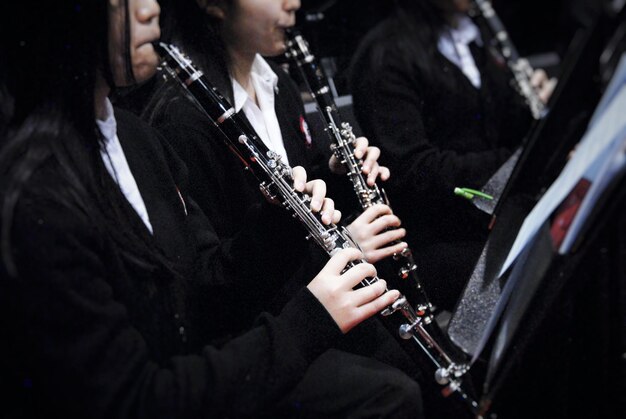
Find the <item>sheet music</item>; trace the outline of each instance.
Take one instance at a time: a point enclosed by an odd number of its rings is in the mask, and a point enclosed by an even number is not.
[[[602,153],[609,147],[626,124],[626,84],[622,83],[619,91],[598,117],[596,123],[590,127],[577,147],[573,157],[567,164],[559,176],[526,218],[508,255],[499,274],[500,277],[511,266],[527,243],[532,238],[539,228],[551,215],[558,206],[573,189],[576,184],[588,171]]]
[[[612,146],[606,150],[603,157],[598,159],[597,166],[590,168],[590,172],[584,176],[591,181],[591,186],[584,198],[579,209],[575,216],[562,244],[559,250],[560,255],[570,252],[582,230],[586,225],[590,214],[593,210],[598,202],[607,193],[607,189],[611,187],[613,182],[622,176],[626,170],[626,126],[617,136]]]

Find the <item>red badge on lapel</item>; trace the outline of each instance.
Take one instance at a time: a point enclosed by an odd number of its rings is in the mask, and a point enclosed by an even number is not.
[[[300,129],[302,133],[305,137],[307,144],[308,147],[310,147],[312,143],[312,139],[308,125],[304,117],[301,115],[299,119],[300,123]]]

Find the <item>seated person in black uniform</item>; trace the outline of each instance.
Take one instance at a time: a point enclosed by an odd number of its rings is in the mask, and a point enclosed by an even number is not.
[[[353,198],[354,194],[343,172],[340,177],[331,173],[331,169],[337,171],[342,165],[326,150],[322,150],[308,132],[300,93],[294,83],[283,70],[262,56],[275,56],[285,51],[284,29],[295,24],[295,13],[300,1],[252,0],[214,1],[177,0],[162,2],[164,38],[178,46],[251,124],[268,147],[277,152],[291,165],[301,165],[317,176],[347,185],[342,189]],[[215,224],[216,231],[221,240],[226,241],[239,234],[244,227],[240,221],[263,200],[256,179],[244,170],[240,161],[224,144],[218,129],[185,95],[176,83],[166,83],[155,80],[122,100],[143,109],[143,117],[160,131],[178,153],[190,170],[190,194]],[[388,227],[398,227],[399,220],[386,205],[376,205],[357,217],[348,227],[369,261],[373,263],[403,249],[407,243],[389,244],[405,235],[403,228],[387,231]],[[412,363],[402,351],[392,335],[374,319],[360,327],[366,331],[352,334],[340,342],[340,348],[376,358],[403,368]],[[233,289],[231,295],[223,295],[223,304],[239,301],[245,302],[239,324],[231,321],[229,327],[234,330],[245,326],[246,310],[255,313],[258,309],[276,311],[293,292],[298,281],[290,281],[280,293],[267,296],[249,289]],[[363,157],[368,179],[372,184],[379,174],[383,180],[389,177],[389,169],[378,166],[379,149],[368,146],[366,138],[359,138],[356,153]],[[298,276],[305,280],[325,262],[326,255],[314,247],[310,260],[305,260]],[[285,253],[281,258],[293,261],[304,261],[298,254]]]
[[[480,188],[512,153],[530,127],[531,117],[522,99],[510,86],[510,79],[502,60],[489,46],[488,38],[467,15],[470,5],[470,0],[396,0],[393,12],[363,39],[353,58],[350,80],[356,118],[365,135],[381,149],[381,162],[389,167],[395,175],[386,188],[393,206],[408,232],[407,239],[416,256],[419,272],[427,292],[435,304],[450,311],[473,269],[487,236],[489,218],[467,201],[454,195],[454,187]],[[553,84],[540,70],[532,79],[546,101]]]
[[[128,113],[112,109],[107,97],[111,88],[145,80],[154,74],[157,61],[151,42],[159,38],[159,8],[155,0],[66,0],[45,3],[3,2],[0,27],[15,29],[0,39],[3,95],[0,153],[1,258],[0,262],[0,357],[2,408],[7,417],[308,417],[420,417],[419,387],[401,372],[368,359],[346,355],[339,357],[327,350],[338,337],[391,303],[399,294],[385,290],[385,281],[354,291],[352,287],[376,271],[369,263],[342,272],[347,262],[361,256],[357,250],[342,250],[275,316],[261,315],[253,328],[219,348],[208,345],[213,314],[203,298],[238,280],[276,288],[271,276],[283,269],[282,260],[259,271],[259,260],[279,261],[276,254],[298,245],[291,237],[302,233],[279,209],[265,202],[250,219],[250,229],[267,227],[267,234],[243,232],[226,247],[221,246],[209,222],[187,193],[187,168],[152,129]],[[304,170],[295,171],[295,188],[312,194],[334,222],[338,220],[331,201],[325,200],[322,181],[305,182]],[[337,379],[320,390],[319,371],[330,370]]]
[[[300,92],[284,70],[262,57],[279,55],[285,51],[284,29],[295,24],[295,13],[300,5],[299,0],[262,0],[200,1],[192,0],[170,1],[161,2],[164,15],[164,39],[171,40],[188,55],[218,89],[251,124],[268,148],[280,154],[285,162],[293,166],[300,165],[317,178],[348,184],[343,167],[328,149],[321,149],[308,130]],[[244,173],[240,162],[223,145],[218,131],[196,107],[176,89],[166,85],[152,92],[152,99],[142,112],[149,122],[161,131],[188,166],[191,174],[191,193],[201,207],[216,224],[218,235],[225,240],[241,229],[238,221],[260,198],[257,183]],[[401,239],[405,233],[403,228],[385,231],[389,227],[398,227],[400,222],[387,206],[379,205],[357,218],[348,228],[371,264],[407,247],[404,241],[394,245],[388,243]],[[389,170],[377,164],[380,151],[375,147],[368,147],[368,140],[362,137],[357,140],[356,155],[364,159],[363,169],[371,185],[378,176],[383,180],[390,178]]]

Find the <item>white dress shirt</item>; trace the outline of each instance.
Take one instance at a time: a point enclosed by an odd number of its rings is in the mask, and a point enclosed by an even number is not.
[[[275,100],[274,95],[277,88],[278,78],[269,65],[258,53],[253,62],[251,70],[250,80],[257,96],[258,106],[242,86],[233,78],[232,80],[235,106],[235,110],[238,112],[242,110],[260,138],[269,149],[281,155],[282,160],[285,164],[289,164],[279,124],[275,110]]]
[[[96,123],[104,138],[104,148],[100,152],[105,166],[112,177],[117,183],[125,197],[135,210],[151,233],[153,232],[145,204],[129,166],[117,135],[117,127],[111,103],[107,98],[106,103],[106,118],[103,120],[96,119]]]
[[[472,20],[463,14],[459,19],[457,28],[448,27],[440,36],[438,42],[438,49],[446,58],[457,66],[478,90],[481,86],[481,76],[479,71],[476,66],[474,59],[469,48],[469,43],[474,42],[478,45],[482,45],[482,41],[479,30]]]

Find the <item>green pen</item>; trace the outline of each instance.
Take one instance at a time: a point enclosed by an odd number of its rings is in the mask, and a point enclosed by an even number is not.
[[[465,198],[470,200],[474,198],[476,196],[489,200],[493,200],[493,196],[489,195],[485,193],[474,189],[468,188],[463,188],[455,187],[454,192],[457,195]]]

